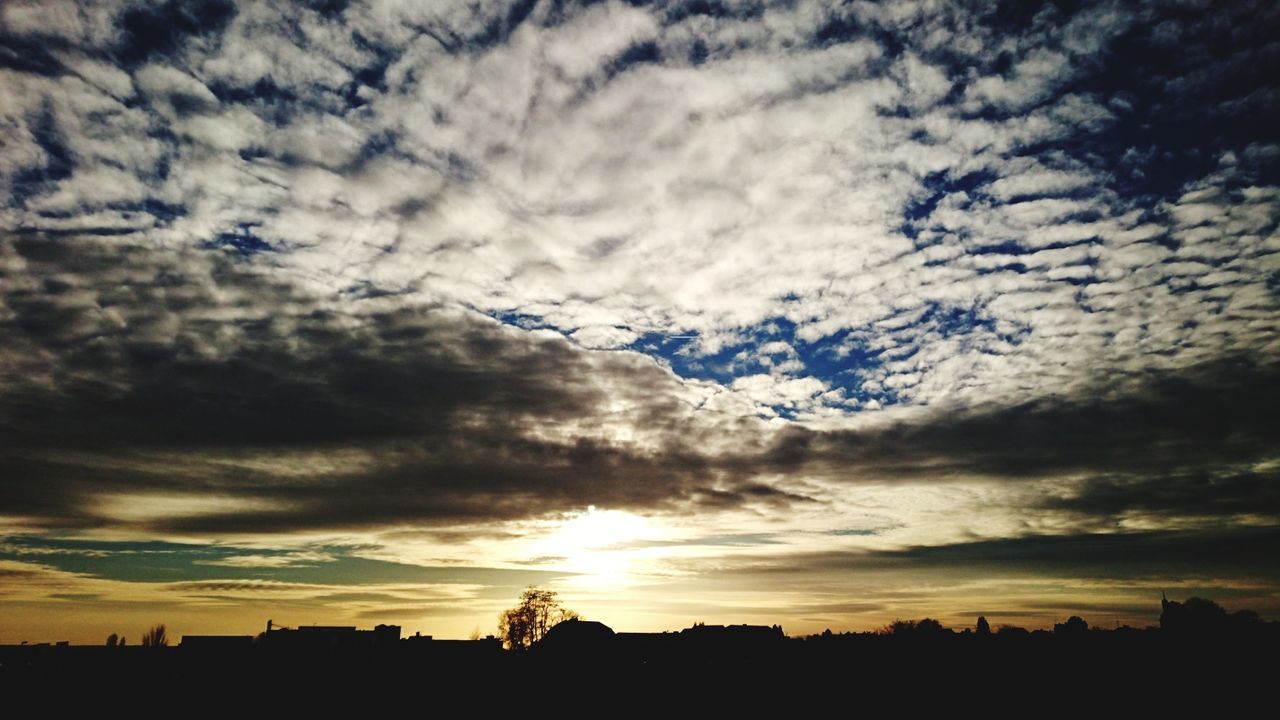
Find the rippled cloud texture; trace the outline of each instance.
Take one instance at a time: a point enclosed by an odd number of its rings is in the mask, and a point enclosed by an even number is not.
[[[966,624],[976,612],[1034,625],[1088,609],[1090,619],[1150,623],[1160,587],[1205,593],[1273,615],[1280,609],[1274,554],[1280,547],[1280,374],[1277,327],[1280,286],[1280,12],[1270,3],[653,2],[170,2],[6,2],[0,14],[0,643],[58,633],[82,640],[168,616],[182,631],[251,630],[263,622],[395,621],[446,637],[481,629],[531,581],[560,587],[570,605],[622,629],[671,628],[693,620],[781,622],[791,632],[870,626],[923,613]]]

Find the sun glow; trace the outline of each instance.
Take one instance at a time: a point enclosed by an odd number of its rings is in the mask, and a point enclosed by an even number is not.
[[[538,557],[546,558],[550,564],[576,574],[571,583],[596,587],[615,587],[627,584],[633,562],[643,552],[646,542],[656,539],[661,533],[646,518],[623,511],[598,509],[589,505],[585,511],[570,515],[560,522],[551,534],[535,544],[533,550]]]

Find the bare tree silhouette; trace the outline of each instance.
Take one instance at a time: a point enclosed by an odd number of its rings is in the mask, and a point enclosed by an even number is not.
[[[520,604],[500,614],[499,619],[499,634],[507,648],[514,650],[526,650],[540,640],[552,626],[565,620],[580,618],[578,614],[561,606],[555,592],[530,586],[522,594]]]

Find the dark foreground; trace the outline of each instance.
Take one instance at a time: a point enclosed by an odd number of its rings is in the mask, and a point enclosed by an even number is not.
[[[1280,682],[1280,623],[1266,622],[1248,610],[1229,614],[1212,601],[1193,598],[1184,603],[1161,601],[1160,627],[1097,629],[1075,616],[1049,632],[1004,628],[993,632],[983,617],[974,628],[955,632],[932,620],[896,622],[880,632],[787,637],[780,627],[698,625],[673,633],[617,633],[601,623],[574,619],[557,624],[527,650],[505,650],[496,638],[461,641],[402,636],[398,626],[278,628],[271,624],[258,636],[184,636],[177,647],[164,646],[162,625],[148,646],[98,646],[42,645],[0,646],[0,694],[12,707],[78,715],[111,707],[120,698],[150,710],[229,708],[254,714],[349,709],[403,713],[532,714],[571,708],[578,713],[635,715],[638,709],[666,714],[695,709],[721,715],[728,711],[848,715],[871,710],[910,714],[926,708],[970,712],[1002,708],[1035,715],[1140,713],[1226,717],[1273,715]]]
[[[55,705],[89,698],[170,698],[180,702],[269,702],[273,706],[338,702],[383,703],[394,698],[425,703],[431,698],[465,698],[478,707],[543,702],[548,698],[610,697],[629,706],[747,706],[785,702],[897,703],[905,708],[951,701],[1005,703],[1034,698],[1042,711],[1064,704],[1078,706],[1093,698],[1109,708],[1176,708],[1186,702],[1234,715],[1275,696],[1278,674],[1276,625],[1267,623],[1248,636],[1182,636],[1154,629],[1087,630],[1073,633],[924,633],[823,635],[800,639],[776,633],[735,633],[735,628],[709,628],[707,632],[596,636],[589,634],[519,653],[502,650],[496,641],[437,641],[414,639],[360,643],[302,633],[288,641],[211,639],[170,647],[0,646],[0,688],[10,699],[28,694]]]

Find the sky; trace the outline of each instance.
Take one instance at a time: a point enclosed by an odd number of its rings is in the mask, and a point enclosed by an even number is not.
[[[596,2],[13,1],[0,4],[0,642],[135,638],[156,621],[171,634],[250,633],[275,625],[393,623],[440,638],[488,634],[528,584],[556,590],[566,606],[621,631],[679,629],[695,622],[781,624],[789,634],[874,629],[907,617],[1043,627],[1077,613],[1095,625],[1154,624],[1162,591],[1280,616],[1280,123],[1280,7],[1271,2]]]

